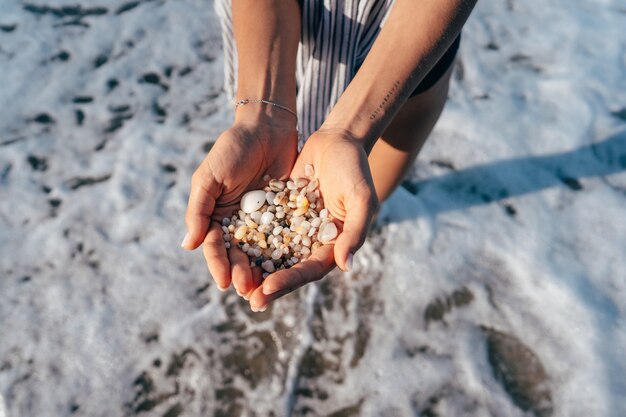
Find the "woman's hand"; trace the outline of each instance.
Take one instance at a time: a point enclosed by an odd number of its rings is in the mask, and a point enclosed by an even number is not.
[[[378,204],[366,154],[361,142],[356,140],[347,131],[334,130],[319,130],[308,139],[298,158],[291,174],[292,178],[304,177],[304,167],[308,164],[313,165],[325,206],[331,214],[339,227],[340,232],[334,243],[327,244],[317,249],[309,259],[289,269],[279,271],[268,276],[259,288],[251,294],[250,303],[253,310],[263,309],[267,304],[285,294],[308,283],[321,279],[337,265],[346,272],[352,269],[352,257],[364,242],[369,226]]]
[[[194,249],[203,244],[203,252],[210,272],[219,288],[223,290],[227,289],[232,281],[239,295],[245,296],[261,283],[261,272],[259,268],[251,268],[247,255],[234,245],[227,253],[224,243],[221,223],[222,217],[231,217],[233,209],[237,209],[242,195],[249,190],[258,189],[264,186],[263,178],[266,174],[274,178],[284,178],[289,175],[297,155],[297,136],[294,120],[282,123],[275,118],[270,123],[242,120],[241,116],[232,127],[221,134],[208,154],[192,176],[192,185],[186,215],[187,234],[181,246],[186,249]]]

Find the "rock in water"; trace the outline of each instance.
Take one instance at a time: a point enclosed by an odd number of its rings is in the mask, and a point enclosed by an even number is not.
[[[261,190],[256,190],[245,193],[242,197],[240,204],[243,211],[248,214],[252,213],[258,210],[262,207],[266,200],[266,195],[265,191]]]
[[[526,412],[530,411],[537,417],[550,417],[553,413],[553,402],[551,392],[548,383],[548,376],[541,362],[534,352],[515,337],[489,328],[483,328],[487,338],[487,350],[488,360],[495,377],[511,398],[514,404]]]

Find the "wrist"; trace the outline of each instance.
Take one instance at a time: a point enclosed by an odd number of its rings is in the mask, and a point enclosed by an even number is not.
[[[234,125],[263,126],[296,131],[297,127],[297,116],[284,109],[265,103],[260,102],[258,103],[250,103],[243,105],[236,106],[235,111],[235,116]]]
[[[335,120],[329,116],[316,133],[335,138],[335,140],[339,140],[348,141],[364,149],[368,156],[378,138],[370,134],[370,130],[366,124],[356,122],[352,119]]]

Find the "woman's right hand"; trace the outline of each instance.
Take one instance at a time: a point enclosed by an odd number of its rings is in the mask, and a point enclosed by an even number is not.
[[[287,178],[294,164],[297,154],[297,134],[294,120],[276,118],[246,119],[239,116],[234,125],[222,133],[208,154],[192,176],[192,183],[185,220],[187,227],[187,233],[181,247],[191,250],[203,245],[203,252],[209,270],[220,290],[226,290],[232,282],[238,294],[245,297],[262,282],[260,268],[251,268],[247,255],[234,245],[228,252],[224,244],[221,221],[223,217],[231,217],[233,210],[237,209],[242,195],[248,191],[263,188],[265,175],[275,178]]]

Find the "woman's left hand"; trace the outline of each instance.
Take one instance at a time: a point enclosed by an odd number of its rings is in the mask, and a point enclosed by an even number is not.
[[[376,194],[366,154],[361,142],[351,136],[348,132],[337,129],[317,131],[309,138],[297,159],[291,174],[292,178],[304,177],[304,167],[308,164],[313,166],[325,207],[328,209],[339,229],[339,233],[334,243],[325,244],[316,250],[309,259],[290,268],[269,275],[250,297],[251,308],[256,311],[264,309],[270,302],[308,283],[321,279],[337,265],[344,271],[351,271],[353,254],[363,245],[370,223],[378,205]]]

